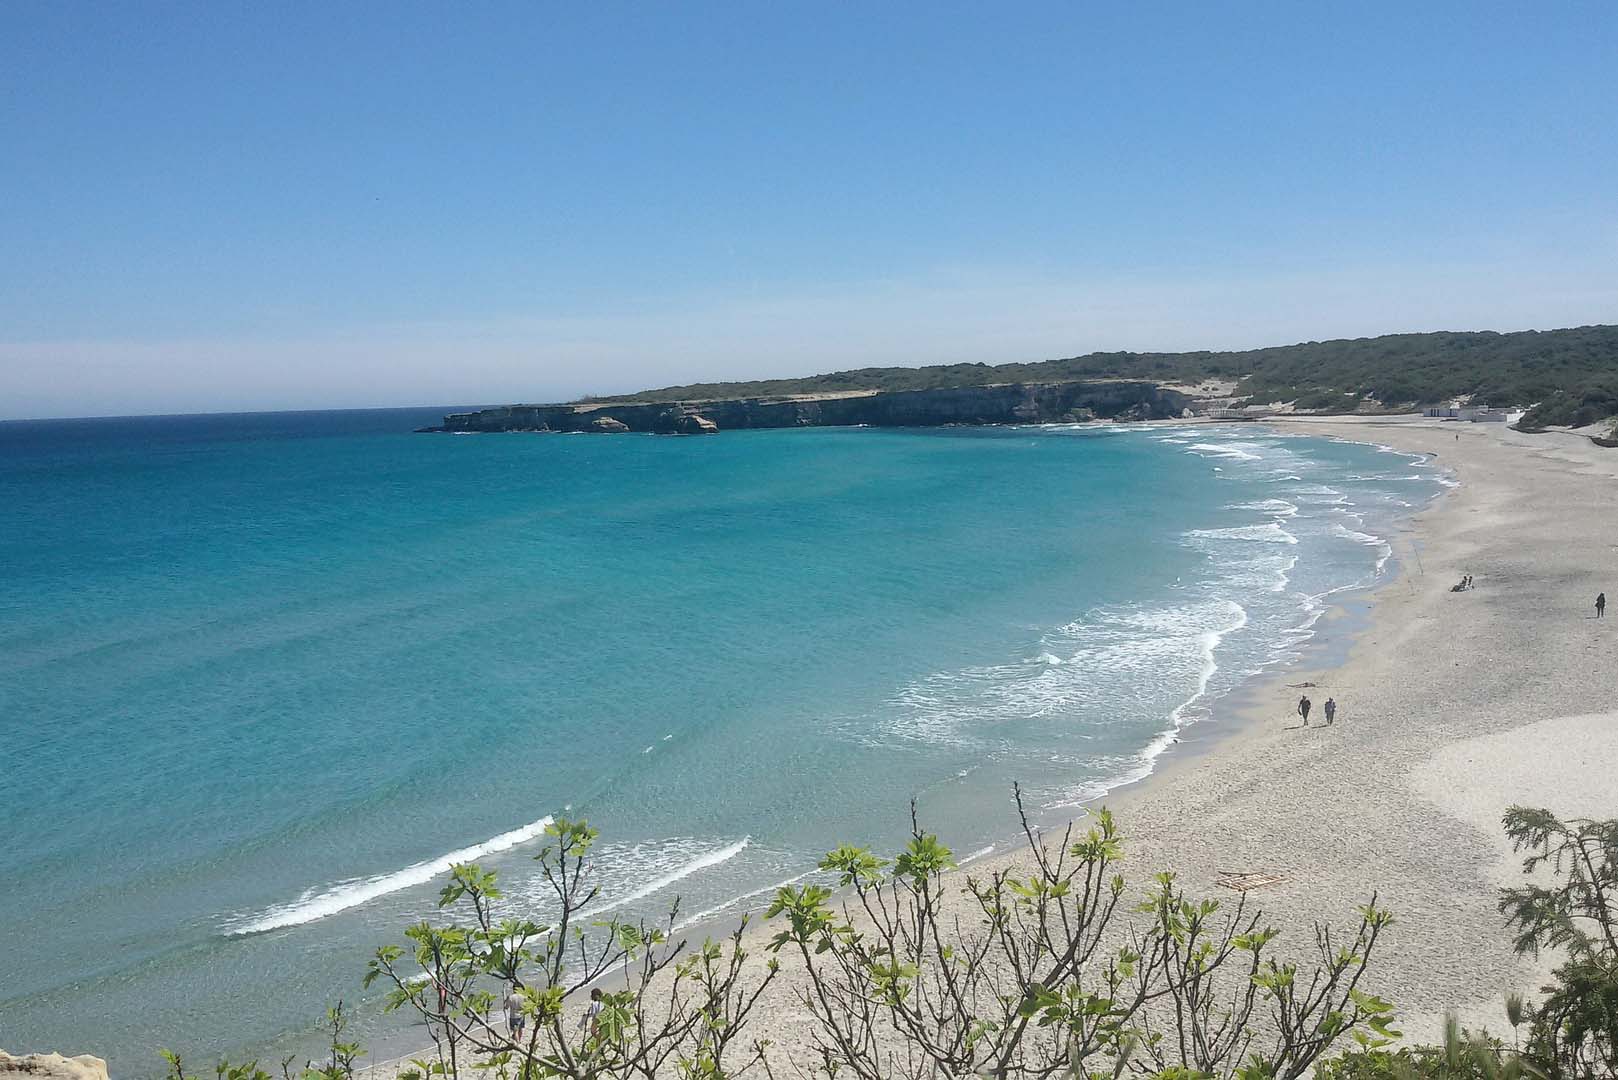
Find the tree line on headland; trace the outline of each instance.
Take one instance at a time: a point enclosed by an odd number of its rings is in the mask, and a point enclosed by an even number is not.
[[[1493,406],[1534,405],[1523,426],[1584,425],[1618,413],[1618,326],[1598,325],[1549,331],[1416,333],[1310,342],[1252,350],[1163,353],[1101,352],[1044,362],[867,368],[797,378],[671,386],[628,395],[586,398],[592,402],[666,402],[868,391],[887,391],[1106,378],[1145,379],[1196,386],[1211,381],[1237,384],[1231,395],[1256,405],[1290,401],[1301,409],[1349,412],[1359,408],[1399,408],[1462,398]]]

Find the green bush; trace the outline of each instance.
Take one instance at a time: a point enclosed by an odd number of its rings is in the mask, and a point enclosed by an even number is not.
[[[955,876],[952,852],[914,822],[910,842],[891,861],[858,847],[838,847],[819,863],[827,883],[781,886],[767,915],[778,928],[762,963],[750,964],[744,931],[694,947],[674,938],[678,901],[659,924],[591,918],[600,897],[589,858],[597,835],[585,822],[556,821],[537,860],[554,896],[549,923],[506,916],[496,875],[471,864],[454,867],[440,897],[448,922],[409,926],[404,944],[378,948],[365,979],[388,987],[387,1005],[423,1020],[435,1047],[402,1074],[408,1080],[573,1078],[577,1080],[726,1080],[743,1074],[773,1076],[768,1038],[749,1025],[761,995],[789,961],[799,969],[794,999],[815,1034],[816,1058],[791,1064],[795,1074],[827,1078],[1042,1077],[1085,1080],[1347,1080],[1589,1080],[1618,1076],[1618,821],[1560,820],[1549,811],[1512,806],[1503,821],[1531,884],[1501,891],[1500,908],[1521,952],[1555,948],[1564,958],[1537,1006],[1506,995],[1512,1044],[1462,1031],[1450,1017],[1442,1045],[1394,1048],[1393,1006],[1359,987],[1391,918],[1371,900],[1345,935],[1316,924],[1307,960],[1276,958],[1278,932],[1245,904],[1187,897],[1170,874],[1157,874],[1135,904],[1117,871],[1124,842],[1107,810],[1053,844],[1022,820],[1031,858],[1022,871]],[[352,1080],[360,1048],[344,1038],[346,1019],[341,1004],[327,1015],[329,1056],[299,1073],[282,1061],[280,1080]],[[602,993],[585,1023],[566,1015],[572,996],[609,970],[625,988]],[[216,1080],[273,1080],[258,1064],[219,1063]],[[943,900],[950,891],[970,897],[971,919],[949,918]],[[170,1080],[194,1080],[170,1054]],[[503,1017],[509,1011],[526,1021],[519,1037]]]
[[[1516,951],[1536,956],[1544,949],[1555,949],[1566,959],[1555,969],[1553,982],[1542,989],[1544,1000],[1531,1011],[1530,1039],[1524,1054],[1551,1077],[1618,1077],[1618,820],[1559,819],[1548,810],[1512,806],[1504,817],[1505,829],[1517,852],[1525,852],[1524,875],[1550,879],[1502,891],[1499,907],[1515,934]]]
[[[1315,390],[1300,395],[1294,401],[1294,407],[1299,410],[1326,412],[1353,412],[1358,408],[1360,401],[1359,395],[1331,390]]]
[[[1497,1040],[1460,1031],[1452,1018],[1448,1023],[1444,1045],[1403,1047],[1397,1050],[1379,1049],[1351,1051],[1317,1066],[1314,1080],[1540,1080],[1543,1074],[1515,1052],[1506,1048]]]
[[[1552,426],[1580,427],[1598,422],[1618,414],[1618,389],[1605,382],[1600,382],[1576,393],[1556,392],[1536,405],[1525,414],[1519,426],[1527,430],[1539,430]]]

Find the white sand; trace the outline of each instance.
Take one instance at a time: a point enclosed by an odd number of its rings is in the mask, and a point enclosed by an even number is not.
[[[1512,803],[1551,808],[1563,817],[1610,818],[1618,800],[1612,763],[1618,762],[1618,712],[1552,718],[1446,745],[1409,773],[1413,791],[1450,816],[1470,823],[1494,854],[1493,862],[1481,868],[1488,880],[1501,887],[1523,884],[1522,856],[1514,852],[1499,827],[1503,813]],[[1455,1011],[1464,1025],[1505,1030],[1499,996],[1456,1004]],[[1517,986],[1529,995],[1548,980],[1555,958],[1548,955],[1535,964],[1524,959]],[[1419,1018],[1429,1028],[1435,1018],[1430,1015]]]

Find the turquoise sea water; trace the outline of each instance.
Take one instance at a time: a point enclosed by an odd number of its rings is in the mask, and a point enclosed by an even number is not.
[[[1174,732],[1251,674],[1296,655],[1334,592],[1370,584],[1386,569],[1389,536],[1443,481],[1431,464],[1374,448],[1237,427],[758,431],[707,438],[411,435],[438,410],[0,424],[0,1047],[102,1053],[120,1076],[155,1072],[159,1044],[191,1055],[304,1050],[322,1005],[346,998],[372,1044],[410,1041],[358,985],[368,950],[431,909],[447,862],[474,856],[499,869],[516,905],[540,904],[531,839],[545,817],[570,809],[602,828],[598,870],[619,912],[737,913],[843,840],[891,848],[906,830],[908,799],[959,854],[978,852],[1012,834],[1011,782],[1052,819],[1144,770]]]

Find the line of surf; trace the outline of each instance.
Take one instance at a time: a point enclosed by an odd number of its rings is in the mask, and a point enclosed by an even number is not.
[[[809,870],[771,885],[761,887],[727,900],[722,903],[697,913],[676,926],[676,931],[681,931],[720,914],[741,903],[760,896],[774,893],[780,889],[797,883],[820,871],[816,870]]]
[[[593,910],[591,914],[600,914],[646,898],[697,872],[723,863],[739,854],[750,845],[750,837],[743,838],[723,848],[707,852],[660,877],[652,880],[629,894],[612,900]]]
[[[480,843],[383,875],[340,883],[317,892],[311,891],[293,902],[273,907],[227,931],[232,936],[250,935],[309,923],[370,902],[399,890],[427,883],[448,872],[453,866],[506,850],[539,837],[554,820],[550,815]]]

